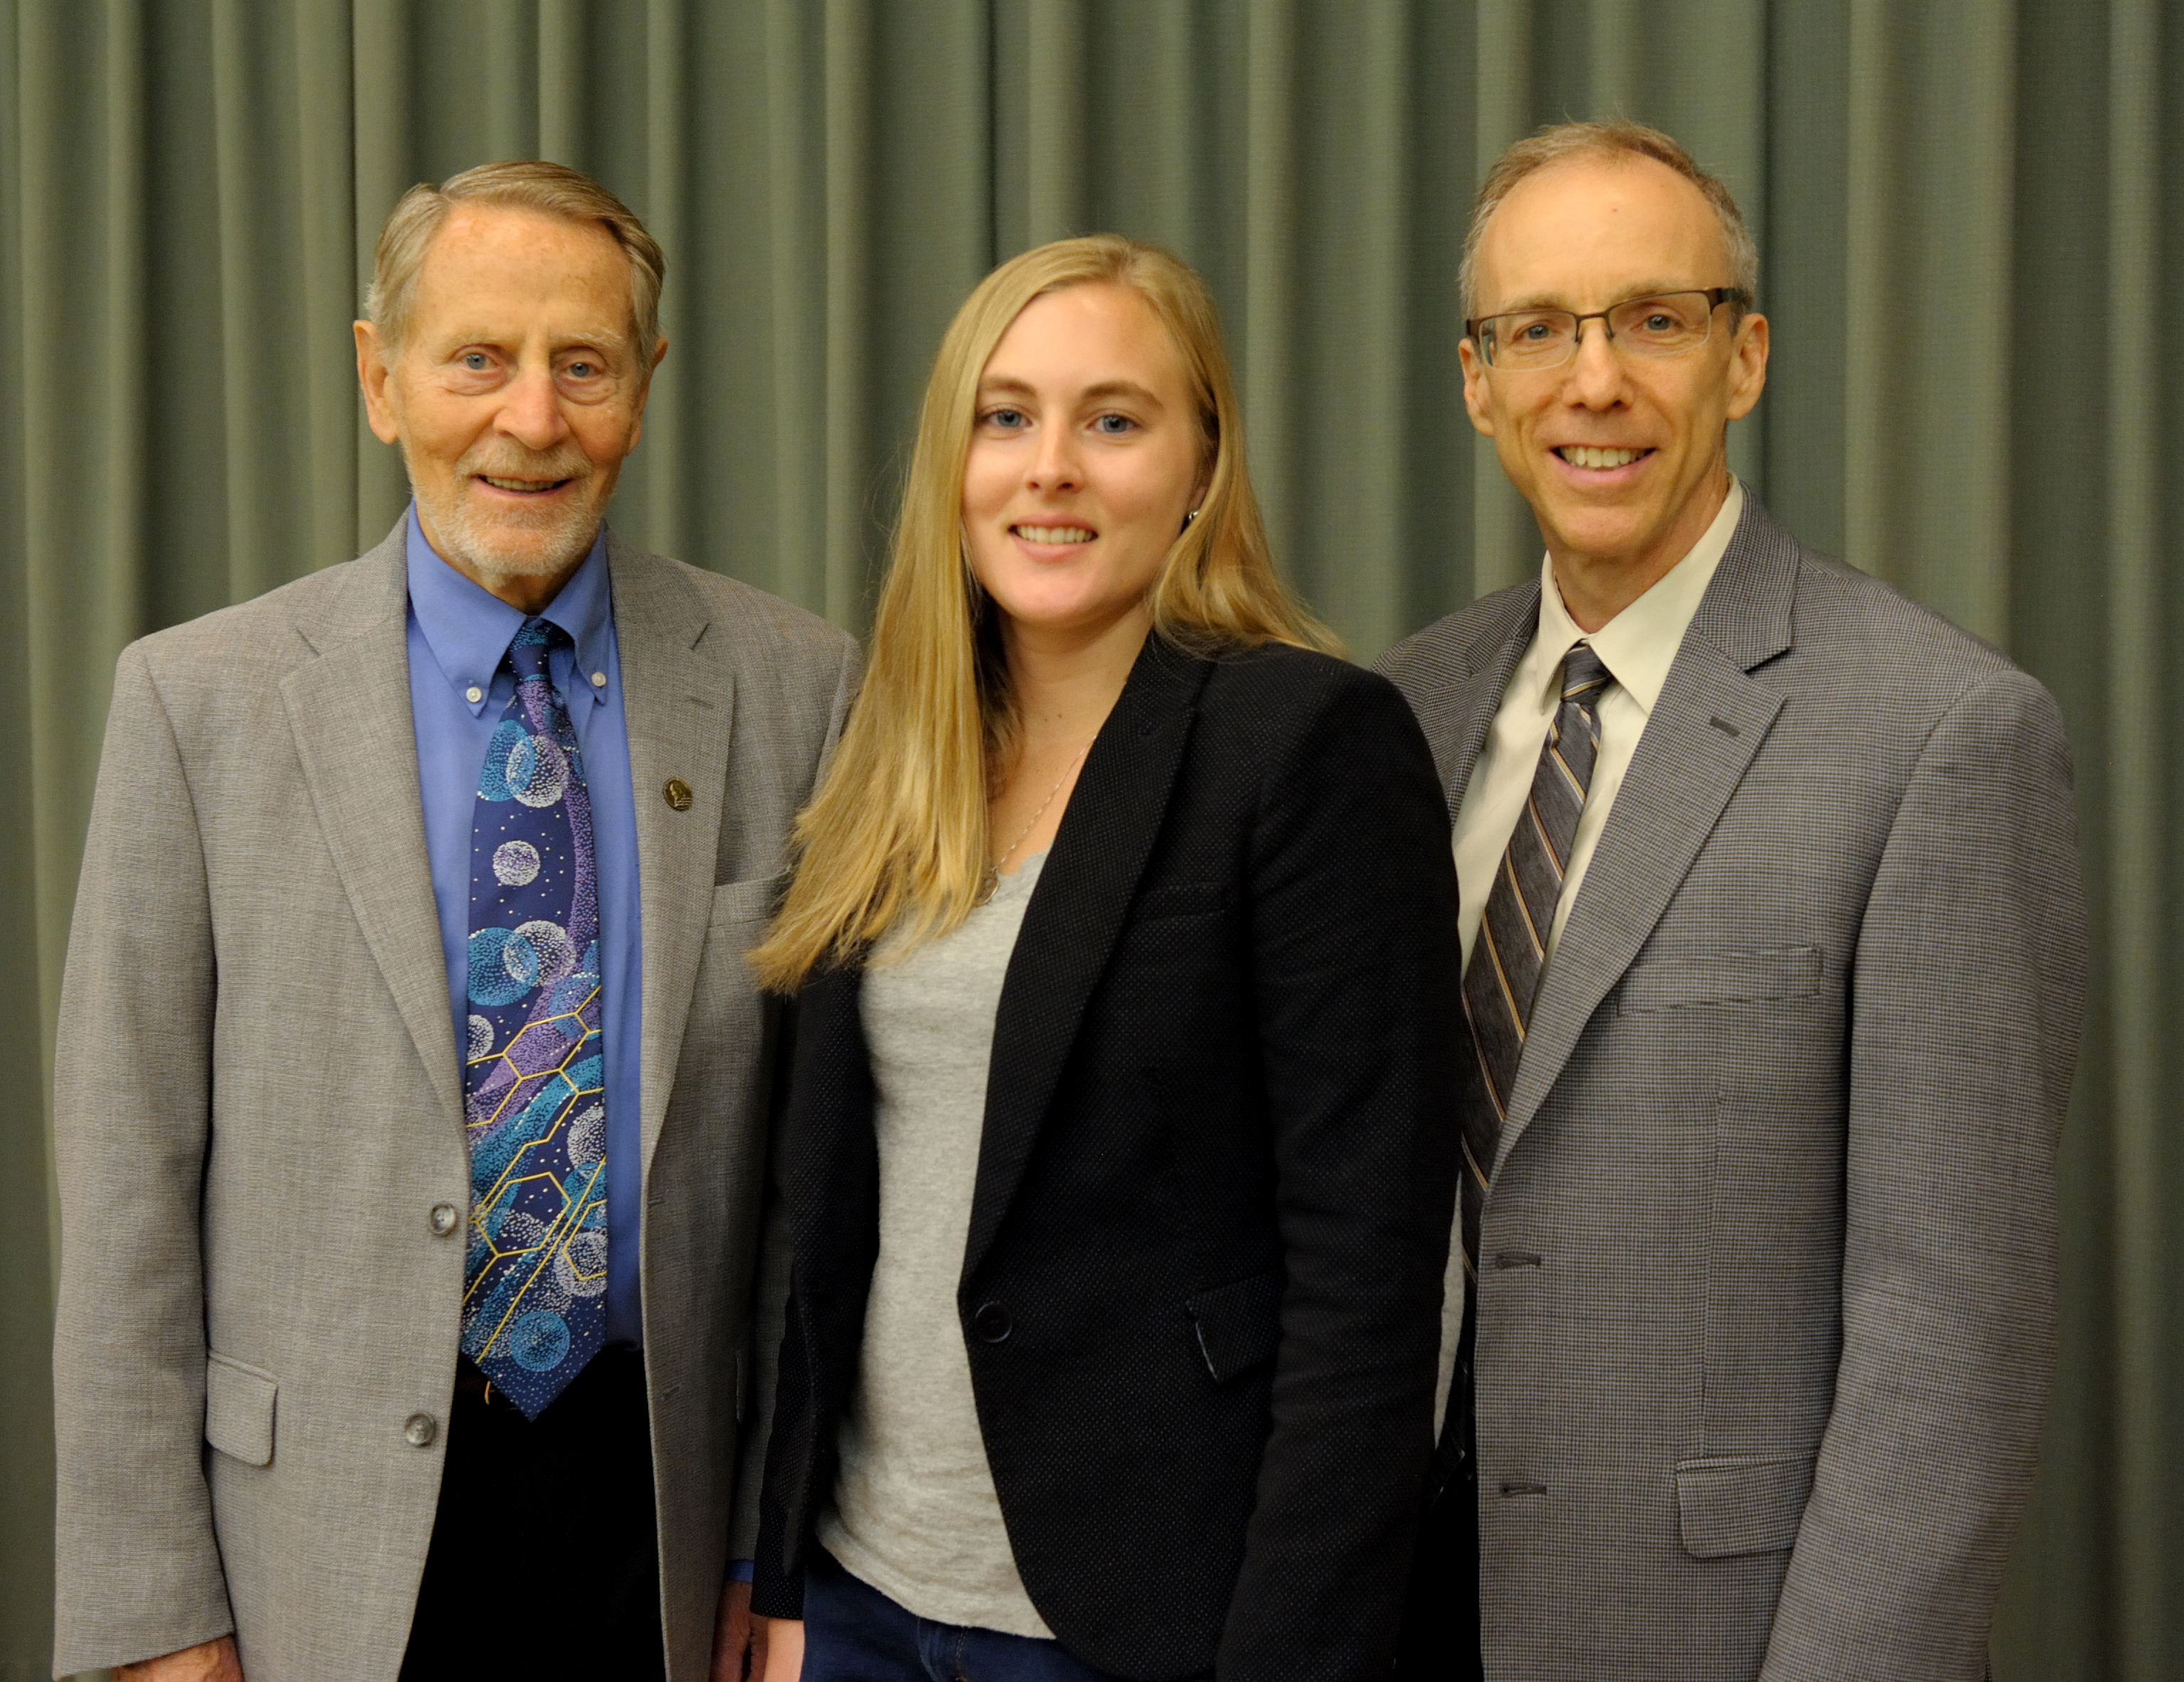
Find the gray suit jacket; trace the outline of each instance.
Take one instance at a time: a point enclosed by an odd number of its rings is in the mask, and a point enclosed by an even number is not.
[[[2055,1329],[2053,1152],[2076,1054],[2084,962],[2068,747],[2051,697],[1998,654],[1876,582],[1802,548],[1751,498],[1634,757],[1537,1000],[1485,1212],[1475,1364],[1483,1646],[1491,1681],[1978,1682],[1999,1580],[2032,1472]],[[1434,745],[1452,816],[1538,611],[1537,582],[1489,596],[1394,649],[1379,664],[1408,695]]]
[[[392,1682],[401,1660],[433,1518],[457,1356],[463,1242],[433,1234],[429,1211],[469,1197],[461,1083],[422,827],[407,673],[404,549],[401,528],[367,556],[136,643],[121,656],[76,905],[63,999],[55,1105],[64,1249],[54,1365],[59,1477],[57,1670],[64,1673],[148,1657],[235,1629],[249,1682]],[[738,1430],[749,1388],[752,1291],[776,1019],[742,961],[773,903],[789,827],[844,715],[856,674],[852,641],[815,617],[744,585],[611,542],[610,565],[637,817],[643,916],[642,1137],[646,1164],[641,1282],[671,1676],[702,1678],[729,1538]],[[662,795],[673,777],[694,796],[679,812]]]

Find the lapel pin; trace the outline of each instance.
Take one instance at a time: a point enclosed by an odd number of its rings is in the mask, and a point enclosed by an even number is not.
[[[688,810],[693,804],[694,795],[689,785],[679,777],[669,778],[664,787],[663,794],[666,802],[677,813]]]

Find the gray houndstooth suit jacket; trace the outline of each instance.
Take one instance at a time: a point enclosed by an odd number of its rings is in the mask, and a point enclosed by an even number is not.
[[[54,1371],[59,1470],[58,1672],[153,1657],[235,1629],[248,1682],[393,1682],[401,1662],[432,1523],[457,1357],[464,1251],[460,1233],[437,1236],[430,1211],[469,1199],[460,1072],[422,822],[407,672],[405,549],[402,526],[370,554],[133,645],[121,657],[74,922],[62,1007],[55,1113],[64,1243]],[[643,916],[642,1144],[646,1162],[641,1282],[671,1676],[702,1679],[729,1543],[738,1425],[750,1387],[750,1309],[776,1017],[742,961],[772,905],[789,827],[842,721],[856,671],[846,635],[761,592],[610,540],[610,570],[636,810]],[[563,1533],[533,1535],[543,1577],[582,1586],[580,1514]],[[686,810],[662,797],[671,777],[691,790]]]
[[[2001,1576],[2032,1471],[2054,1349],[2054,1156],[2077,1047],[2084,963],[2069,750],[2052,698],[1997,654],[1875,581],[1803,549],[1751,498],[1642,736],[1537,999],[1484,1215],[1475,1362],[1482,1646],[1491,1682],[1979,1682]],[[1538,612],[1537,581],[1487,597],[1401,643],[1379,663],[1408,696],[1434,746],[1452,816]]]

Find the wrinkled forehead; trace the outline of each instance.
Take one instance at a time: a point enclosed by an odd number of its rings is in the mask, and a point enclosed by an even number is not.
[[[1731,284],[1729,245],[1714,209],[1697,185],[1655,159],[1628,153],[1581,156],[1552,164],[1518,182],[1493,211],[1480,235],[1474,282],[1479,314],[1540,304],[1590,309],[1645,292]]]
[[[628,256],[607,231],[594,224],[504,207],[458,204],[435,233],[419,265],[411,307],[411,334],[421,337],[497,337],[543,331],[549,337],[633,343],[634,298]]]

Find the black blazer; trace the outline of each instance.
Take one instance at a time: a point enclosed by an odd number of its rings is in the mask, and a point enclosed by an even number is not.
[[[1123,1678],[1356,1679],[1387,1672],[1431,1449],[1440,1302],[1456,1178],[1457,891],[1446,809],[1421,729],[1386,681],[1330,658],[1277,645],[1203,660],[1150,638],[1089,754],[1022,923],[999,1005],[980,1161],[958,1303],[982,1430],[1017,1566],[1034,1605],[1071,1652]],[[756,1562],[755,1609],[797,1617],[814,1518],[833,1494],[836,1423],[853,1390],[878,1238],[878,1167],[855,968],[819,973],[805,988],[777,1160],[795,1247]]]

